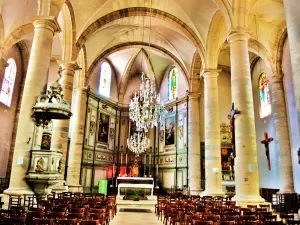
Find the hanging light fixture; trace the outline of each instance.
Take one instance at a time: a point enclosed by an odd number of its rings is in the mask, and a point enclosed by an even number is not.
[[[146,151],[150,148],[150,140],[147,136],[145,132],[138,132],[140,131],[136,132],[129,138],[131,139],[127,139],[127,146],[129,150],[133,152],[138,156],[142,153]]]

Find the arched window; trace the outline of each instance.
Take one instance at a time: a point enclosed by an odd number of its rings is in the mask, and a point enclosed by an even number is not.
[[[271,106],[270,92],[268,82],[267,75],[266,73],[262,73],[260,76],[259,81],[259,85],[260,103],[260,118],[263,118],[271,114],[272,111]]]
[[[175,66],[171,68],[168,75],[168,100],[169,100],[173,99],[177,97],[177,80],[178,70]]]
[[[5,70],[4,78],[3,78],[1,91],[0,98],[0,102],[1,102],[10,108],[14,85],[15,81],[16,73],[16,64],[14,60],[14,59],[11,58],[7,60],[8,65]]]
[[[100,94],[104,96],[109,98],[110,96],[111,78],[111,69],[110,65],[107,62],[103,62],[101,66],[100,75],[99,91],[99,95]]]

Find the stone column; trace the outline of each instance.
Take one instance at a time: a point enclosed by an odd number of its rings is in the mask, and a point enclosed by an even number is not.
[[[73,115],[71,119],[72,125],[72,129],[70,133],[71,140],[70,145],[68,163],[68,171],[67,182],[69,187],[69,191],[73,191],[75,192],[82,191],[82,186],[78,183],[80,183],[80,173],[81,167],[82,153],[84,142],[84,135],[86,114],[87,94],[87,88],[83,87],[79,87],[74,90],[74,99],[75,97]]]
[[[200,93],[194,93],[190,92],[188,96],[188,177],[191,194],[195,195],[200,193],[201,180],[200,171],[200,126],[199,107],[199,103]]]
[[[252,85],[251,82],[250,66],[248,48],[248,42],[249,36],[247,32],[242,30],[233,30],[228,37],[228,41],[230,45],[231,69],[231,78],[232,100],[239,111],[240,109],[240,113],[235,120],[235,136],[236,148],[235,171],[236,193],[234,200],[241,204],[265,202],[259,193],[259,183],[258,168],[257,155],[256,136],[254,111]]]
[[[20,116],[18,125],[13,158],[11,175],[9,187],[4,193],[14,195],[32,194],[33,193],[31,189],[28,185],[25,178],[30,164],[30,152],[32,143],[32,137],[35,125],[31,117],[32,107],[35,103],[37,98],[42,92],[45,86],[50,63],[53,37],[55,32],[59,30],[59,26],[54,18],[55,17],[38,17],[34,19],[34,34],[27,74],[25,82],[20,111]]]
[[[290,144],[288,123],[287,118],[286,105],[283,84],[283,75],[276,74],[276,75],[271,77],[270,82],[271,80],[271,88],[272,86],[271,92],[273,111],[274,118],[276,131],[276,138],[275,140],[277,144],[277,148],[279,153],[279,159],[280,181],[280,189],[279,193],[283,194],[288,193],[294,193],[293,170],[292,160],[291,155],[291,148]]]
[[[293,76],[294,91],[295,97],[296,106],[298,118],[298,124],[300,124],[300,94],[299,90],[300,84],[300,33],[299,35],[300,27],[300,12],[299,14],[300,6],[298,2],[299,1],[289,0],[284,0],[285,13],[287,26],[289,43],[290,49],[291,60]],[[300,131],[300,125],[299,127],[299,133]]]
[[[70,120],[54,120],[53,125],[51,143],[51,150],[54,150],[62,152],[62,164],[63,168],[61,178],[63,180],[53,187],[53,191],[58,191],[63,190],[63,184],[65,168],[66,157],[68,145],[68,140],[69,128]],[[60,64],[61,72],[61,76],[60,83],[62,87],[63,93],[63,98],[71,105],[72,101],[73,81],[74,81],[75,71],[79,68],[76,62],[69,61],[61,61]]]
[[[222,175],[221,160],[220,137],[220,126],[219,109],[218,86],[218,76],[220,71],[216,70],[206,70],[204,73],[204,108],[205,116],[204,114],[205,128],[205,178],[206,176],[205,185],[205,190],[201,195],[224,195],[222,188]]]

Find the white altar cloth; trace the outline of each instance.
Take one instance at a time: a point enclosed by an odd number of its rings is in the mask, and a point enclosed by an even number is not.
[[[118,186],[118,196],[116,197],[120,198],[120,188],[138,188],[147,189],[151,189],[151,199],[153,199],[153,191],[154,185],[152,184],[140,184],[124,183],[120,183]]]
[[[151,177],[117,177],[116,180],[116,186],[118,186],[118,180],[126,180],[130,181],[131,180],[146,181],[152,181],[153,186],[154,184],[154,179]]]

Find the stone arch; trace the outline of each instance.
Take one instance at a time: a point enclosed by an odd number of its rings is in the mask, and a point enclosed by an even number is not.
[[[231,5],[229,1],[227,0],[213,0],[215,3],[219,8],[222,13],[223,16],[225,20],[228,27],[231,27],[233,20],[233,13]]]
[[[63,53],[64,51],[63,58],[65,60],[71,60],[72,58],[74,48],[76,41],[76,31],[75,16],[73,8],[69,0],[66,0],[65,4],[62,6],[61,11],[62,14],[64,19],[64,28],[62,33],[63,37]]]
[[[219,31],[222,26],[224,22],[224,18],[222,15],[221,11],[218,10],[214,15],[211,22],[209,29],[207,38],[206,53],[206,63],[205,67],[209,69],[216,69],[218,65],[218,52],[219,46],[218,46],[220,35]]]
[[[196,51],[193,56],[192,64],[191,69],[191,73],[190,71],[191,76],[199,75],[197,74],[200,73],[202,68],[201,59],[198,51]]]
[[[78,53],[81,47],[90,36],[94,35],[92,34],[105,25],[116,20],[128,17],[137,16],[148,16],[152,15],[153,17],[161,19],[166,21],[174,25],[182,31],[190,40],[198,50],[200,53],[201,58],[204,64],[205,59],[204,54],[205,56],[205,51],[203,45],[201,41],[192,29],[186,24],[180,20],[176,17],[166,12],[162,11],[158,9],[152,9],[150,13],[150,8],[142,7],[133,7],[131,8],[127,8],[115,11],[103,16],[95,21],[85,29],[78,39],[76,45],[77,49],[78,50],[74,52],[73,59],[76,59]]]
[[[7,54],[8,50],[14,45],[21,41],[25,36],[30,34],[33,33],[34,33],[34,27],[32,23],[28,23],[30,24],[21,25],[23,26],[19,27],[16,29],[4,40],[3,45],[3,55]]]
[[[134,47],[148,47],[155,51],[160,52],[158,53],[163,53],[169,56],[181,69],[184,73],[186,81],[188,84],[189,86],[188,72],[185,68],[182,62],[177,59],[172,53],[165,49],[159,46],[151,44],[144,42],[129,42],[118,45],[117,45],[103,52],[96,57],[93,62],[90,66],[87,72],[87,78],[88,80],[91,73],[95,68],[100,60],[115,52],[125,49],[131,48]]]
[[[0,46],[2,46],[4,39],[4,26],[2,16],[0,13]]]
[[[273,53],[275,65],[275,71],[279,74],[283,74],[282,66],[283,54],[283,50],[285,42],[288,36],[287,29],[286,25],[285,27],[284,25],[279,31],[277,34],[274,46],[274,53]]]

